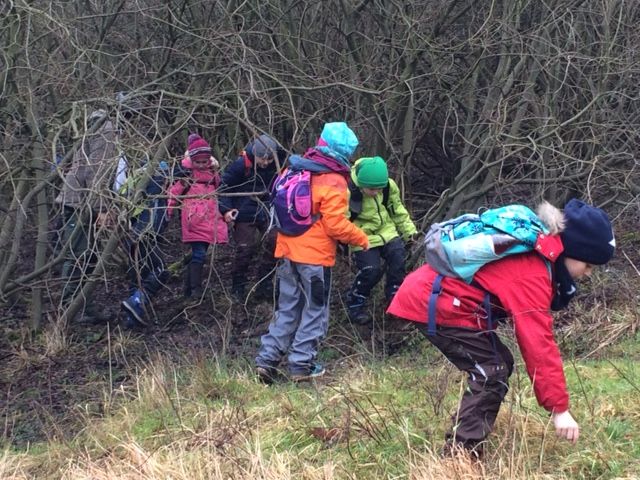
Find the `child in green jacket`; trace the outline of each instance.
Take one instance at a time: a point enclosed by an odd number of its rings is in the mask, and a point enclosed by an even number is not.
[[[365,251],[356,247],[352,247],[353,257],[358,271],[351,288],[347,293],[346,300],[349,316],[352,322],[363,324],[370,319],[366,309],[366,304],[372,290],[386,272],[385,297],[388,302],[392,299],[405,277],[405,242],[418,232],[402,202],[399,189],[395,181],[389,178],[386,162],[380,156],[359,159],[352,168],[350,186],[350,220],[368,235],[369,250]]]

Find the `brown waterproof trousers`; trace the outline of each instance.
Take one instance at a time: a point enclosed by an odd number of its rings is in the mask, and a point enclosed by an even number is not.
[[[463,328],[438,326],[436,336],[427,335],[427,324],[423,324],[420,329],[427,339],[444,354],[446,358],[458,368],[468,374],[467,388],[461,400],[457,411],[452,417],[453,425],[446,437],[448,443],[460,444],[468,449],[473,449],[488,436],[492,429],[502,402],[508,390],[508,380],[513,371],[514,359],[510,351],[500,340],[495,332],[477,331]]]

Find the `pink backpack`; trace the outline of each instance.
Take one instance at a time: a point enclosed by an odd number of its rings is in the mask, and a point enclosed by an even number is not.
[[[271,213],[272,221],[280,233],[289,236],[298,236],[304,233],[320,218],[320,214],[312,215],[312,206],[311,173],[307,170],[293,170],[289,168],[276,177],[271,192]]]

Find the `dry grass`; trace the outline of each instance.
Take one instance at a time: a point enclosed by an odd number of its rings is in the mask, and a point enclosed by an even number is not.
[[[608,360],[568,363],[567,374],[573,394],[572,410],[583,426],[583,437],[576,448],[556,438],[547,414],[535,405],[530,383],[520,367],[512,380],[510,393],[500,413],[484,459],[480,464],[464,456],[440,458],[443,435],[464,385],[462,377],[428,348],[425,355],[414,351],[410,357],[393,357],[385,362],[344,360],[334,365],[330,378],[309,386],[277,385],[269,388],[258,383],[246,366],[214,359],[156,356],[147,362],[129,365],[133,379],[116,390],[106,384],[101,406],[83,412],[85,428],[72,439],[48,441],[25,453],[5,449],[0,459],[0,479],[166,479],[183,480],[252,478],[261,479],[371,479],[384,478],[429,479],[508,479],[631,478],[640,474],[640,438],[633,428],[640,420],[640,407],[636,402],[640,371],[635,364]],[[114,358],[124,355],[129,337],[115,333],[104,355]],[[598,355],[605,355],[607,346],[601,348]]]

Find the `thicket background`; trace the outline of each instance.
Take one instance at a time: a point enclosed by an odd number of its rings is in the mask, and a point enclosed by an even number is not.
[[[182,311],[183,329],[170,329],[179,286],[156,299],[161,326],[144,335],[129,335],[107,327],[66,329],[69,314],[59,306],[61,253],[51,249],[52,222],[61,207],[54,202],[65,170],[85,131],[89,112],[104,107],[120,129],[119,147],[136,166],[146,163],[150,172],[160,160],[175,162],[184,150],[188,133],[196,130],[209,140],[224,168],[255,133],[272,133],[287,149],[300,153],[314,143],[324,122],[346,120],[361,139],[358,155],[380,155],[386,158],[419,227],[464,211],[515,201],[533,206],[544,197],[559,207],[573,195],[605,208],[613,218],[619,248],[608,270],[597,273],[565,318],[558,323],[560,348],[571,357],[568,370],[577,414],[586,431],[578,449],[545,443],[546,416],[529,406],[528,379],[514,381],[508,416],[499,422],[491,478],[609,478],[634,473],[639,444],[634,437],[637,347],[640,264],[638,226],[640,114],[640,2],[620,0],[414,0],[239,1],[155,0],[8,1],[0,3],[0,363],[2,443],[27,448],[32,441],[50,439],[49,452],[33,458],[3,454],[0,471],[6,478],[61,478],[110,478],[122,467],[122,478],[161,478],[194,456],[198,468],[175,478],[216,478],[207,468],[265,478],[292,478],[305,471],[308,478],[376,478],[413,472],[410,478],[451,478],[451,470],[433,471],[438,458],[422,467],[425,440],[435,458],[446,420],[444,412],[456,404],[455,373],[423,354],[420,344],[390,366],[374,363],[376,342],[346,345],[358,332],[335,311],[323,359],[334,363],[335,381],[318,393],[283,386],[265,392],[245,366],[270,315],[270,306],[257,305],[243,324],[215,287],[200,309]],[[112,313],[125,290],[124,259],[118,245],[126,229],[103,229],[94,248],[101,258],[84,291]],[[319,425],[352,429],[361,454],[337,440],[316,445],[306,429]],[[353,279],[342,261],[334,274],[336,290]],[[113,208],[126,213],[131,206],[125,198],[112,198]],[[333,406],[334,390],[344,392],[345,412]],[[219,286],[226,279],[214,261],[209,270]],[[338,473],[324,470],[335,452]],[[117,103],[115,93],[125,91],[131,104]],[[125,110],[134,103],[142,114],[128,118]],[[389,425],[392,432],[379,437],[378,425]],[[367,365],[352,367],[351,360],[363,357]],[[240,363],[225,368],[233,352]],[[179,259],[179,240],[170,254]],[[228,431],[241,432],[230,441]]]
[[[488,1],[452,0],[384,1],[380,0],[272,1],[121,0],[115,1],[6,1],[0,9],[0,134],[0,296],[31,289],[37,305],[43,281],[56,261],[45,245],[49,219],[55,211],[54,199],[64,168],[53,170],[56,153],[68,161],[92,108],[107,108],[119,121],[121,147],[135,163],[148,156],[154,162],[175,157],[183,151],[188,131],[197,130],[211,142],[224,166],[255,132],[270,132],[287,148],[300,152],[314,143],[324,121],[346,120],[362,140],[359,155],[382,155],[388,162],[421,226],[464,210],[515,200],[532,204],[544,197],[561,206],[568,196],[579,196],[617,213],[636,209],[640,184],[636,158],[640,127],[638,96],[640,3],[617,0]],[[125,91],[143,107],[143,115],[127,122],[118,112],[124,107],[115,101],[116,91]],[[34,308],[33,324],[39,323],[39,308]]]

